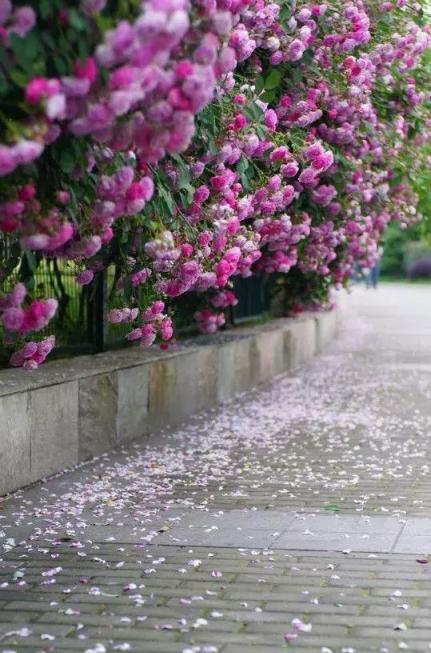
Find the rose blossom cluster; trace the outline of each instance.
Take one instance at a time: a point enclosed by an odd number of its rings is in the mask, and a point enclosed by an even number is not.
[[[378,6],[375,2],[298,2],[288,19],[281,18],[281,4],[264,0],[213,1],[145,0],[134,17],[114,23],[88,57],[74,63],[68,74],[50,78],[36,77],[27,82],[23,98],[29,112],[19,136],[10,133],[0,147],[0,175],[12,179],[0,204],[0,230],[18,243],[24,252],[71,261],[81,268],[76,281],[82,285],[91,284],[96,274],[113,263],[117,266],[115,308],[108,313],[111,324],[130,323],[128,338],[148,347],[158,340],[164,346],[173,336],[173,322],[166,311],[182,294],[191,293],[209,306],[193,313],[200,329],[211,334],[225,323],[224,310],[237,303],[232,286],[236,276],[246,277],[256,273],[275,274],[288,280],[292,269],[325,288],[346,282],[355,264],[371,266],[377,255],[379,240],[390,220],[417,221],[417,197],[406,182],[395,181],[394,168],[407,151],[414,126],[421,117],[427,94],[415,72],[430,44],[430,32],[406,13],[404,0]],[[38,175],[21,171],[23,164],[45,162],[60,136],[81,147],[70,177],[52,176],[55,183],[48,198],[40,191]],[[27,302],[25,309],[5,292],[0,311],[4,331],[21,337],[44,324],[53,300]],[[104,0],[86,0],[80,4],[85,18],[91,21],[98,12],[109,11]],[[7,0],[0,0],[0,25],[7,29],[18,21]],[[38,363],[38,353],[24,346],[12,360],[30,368]],[[279,70],[284,93],[261,88]],[[381,10],[394,21],[394,30],[378,30]],[[60,18],[65,26],[70,18],[66,7]],[[308,298],[291,297],[295,307]]]
[[[22,367],[27,370],[34,370],[38,368],[38,366],[44,362],[55,346],[55,336],[51,335],[38,342],[31,341],[26,343],[22,348],[12,354],[10,361],[10,365],[13,367]]]
[[[22,283],[18,283],[4,298],[0,299],[0,319],[6,333],[15,334],[26,334],[32,332],[39,331],[45,328],[56,313],[58,306],[57,300],[53,298],[44,300],[33,300],[26,307],[24,304],[27,293],[26,287]]]

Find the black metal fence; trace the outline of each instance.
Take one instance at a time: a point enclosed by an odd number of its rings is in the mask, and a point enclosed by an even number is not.
[[[239,302],[234,308],[232,312],[232,322],[236,324],[246,321],[259,318],[268,313],[270,309],[271,287],[271,279],[263,275],[254,275],[248,278],[236,278],[234,282],[234,290]]]
[[[73,263],[52,259],[48,259],[41,262],[31,277],[30,283],[33,287],[33,294],[42,297],[54,297],[58,300],[59,306],[56,316],[50,323],[46,330],[38,335],[55,334],[57,343],[56,354],[61,355],[91,353],[95,353],[126,344],[124,337],[131,325],[110,325],[106,319],[108,308],[108,275],[104,272],[98,273],[91,285],[82,287],[77,283],[76,278],[78,272]],[[236,324],[259,318],[269,311],[270,290],[267,278],[257,275],[246,279],[236,278],[234,282],[234,289],[239,301],[231,311],[230,322]],[[177,331],[188,333],[194,328],[189,317],[196,309],[192,304],[179,311]],[[186,302],[193,302],[193,298],[186,298]]]

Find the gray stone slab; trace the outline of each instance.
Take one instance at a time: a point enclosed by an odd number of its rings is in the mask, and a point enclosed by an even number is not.
[[[395,517],[368,517],[343,514],[339,515],[332,515],[313,514],[309,515],[297,515],[295,520],[289,526],[289,532],[301,533],[307,529],[315,533],[345,533],[354,534],[387,533],[395,536],[399,534],[405,524]]]
[[[403,534],[397,542],[393,552],[396,553],[413,553],[426,555],[431,554],[431,535],[418,536],[410,535],[405,535]]]
[[[90,526],[73,530],[69,530],[68,533],[76,537],[85,541],[102,542],[109,542],[121,544],[124,543],[138,543],[143,541],[147,535],[151,532],[151,528],[146,529],[139,526],[133,526],[129,524],[121,526],[108,525],[94,526]]]
[[[404,525],[395,518],[376,517],[369,520],[359,517],[348,515],[337,516],[331,515],[309,515],[302,517],[293,512],[267,511],[246,511],[234,510],[212,515],[196,512],[183,515],[179,523],[173,525],[167,533],[156,540],[160,544],[174,544],[226,546],[273,546],[278,549],[327,551],[390,552],[394,546]]]
[[[213,406],[218,403],[218,385],[222,380],[219,375],[218,360],[218,353],[216,347],[203,347],[197,351],[196,357],[197,373],[197,386],[195,389],[198,395],[198,400],[197,411],[204,410]]]
[[[231,511],[207,512],[201,511],[181,512],[181,518],[176,528],[186,529],[186,528],[202,530],[208,529],[219,530],[234,529],[241,528],[245,530],[267,530],[271,532],[282,532],[291,525],[295,518],[296,513],[276,511],[230,510]],[[167,517],[174,517],[175,513],[172,510]]]
[[[217,400],[220,402],[231,399],[235,391],[235,375],[234,352],[235,345],[232,341],[221,345],[217,349],[217,375],[218,379],[217,388]]]
[[[255,339],[248,338],[246,339],[235,341],[233,349],[235,372],[234,392],[244,392],[255,386],[258,381],[258,369],[259,363]]]
[[[90,377],[80,380],[79,385],[79,457],[80,461],[99,455],[115,446],[116,440],[117,396],[117,378],[116,373],[110,373]]]
[[[312,551],[336,551],[387,553],[391,552],[397,540],[397,534],[390,533],[372,533],[365,535],[361,535],[358,533],[313,532],[309,533],[292,532],[288,530],[274,540],[273,546],[278,549],[282,549]]]
[[[214,405],[217,401],[217,382],[218,378],[217,357],[215,348],[207,346],[208,347],[197,348],[185,354],[174,359],[175,369],[173,373],[175,377],[171,393],[165,399],[165,415],[160,415],[171,425],[176,425],[182,423],[190,416]],[[160,386],[166,373],[166,368],[162,374],[152,380],[158,389],[151,387],[150,402],[155,392],[167,392]],[[168,383],[173,377],[168,369],[167,379]]]
[[[431,537],[431,519],[427,518],[409,518],[404,528],[402,533],[402,537],[421,536],[427,536]]]
[[[13,490],[27,483],[30,476],[30,434],[28,414],[28,393],[19,393],[14,395],[7,396],[2,398],[0,404],[0,495]]]
[[[78,462],[78,381],[73,381],[45,388],[34,390],[29,393],[29,406],[28,411],[30,428],[31,450],[31,477],[33,481],[55,473]]]
[[[176,365],[174,359],[167,359],[155,362],[151,365],[149,379],[149,394],[148,415],[150,431],[156,431],[164,426],[172,424],[175,418],[175,407],[174,403],[176,383]]]
[[[269,331],[261,334],[256,337],[256,345],[258,360],[258,369],[257,371],[259,383],[266,383],[273,377],[280,373],[284,370],[283,343],[283,333],[280,331]]]
[[[158,544],[171,545],[176,545],[226,547],[242,547],[246,548],[255,547],[268,547],[272,545],[275,538],[274,534],[265,529],[237,528],[223,529],[213,530],[207,533],[204,528],[200,529],[196,528],[191,529],[176,527],[166,533],[159,536],[154,542]]]
[[[289,367],[295,367],[308,361],[316,354],[317,348],[317,325],[315,319],[308,319],[305,317],[291,323],[288,331],[285,337],[288,340],[287,349],[289,353]]]
[[[328,311],[320,313],[316,317],[316,325],[317,331],[316,336],[317,342],[316,340],[317,352],[322,352],[332,339],[337,329],[337,311]]]
[[[149,365],[142,365],[117,371],[118,395],[117,428],[117,443],[128,442],[140,438],[148,432],[148,393]]]

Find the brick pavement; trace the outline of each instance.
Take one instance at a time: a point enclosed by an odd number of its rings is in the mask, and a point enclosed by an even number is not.
[[[363,653],[431,650],[431,482],[430,478],[431,320],[431,287],[388,286],[375,294],[359,291],[349,300],[348,317],[339,340],[307,368],[171,431],[17,494],[0,506],[0,653],[129,651],[139,653],[275,653],[280,652]],[[398,551],[401,541],[411,545],[412,554],[383,552],[389,540],[389,551]]]

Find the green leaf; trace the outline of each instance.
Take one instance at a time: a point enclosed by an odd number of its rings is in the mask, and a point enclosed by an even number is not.
[[[38,10],[40,15],[43,20],[45,20],[52,16],[54,8],[52,5],[51,0],[39,0],[39,5]]]
[[[0,74],[0,95],[6,95],[9,89],[9,85],[5,76],[1,71]]]
[[[237,165],[237,169],[240,174],[245,173],[245,172],[249,167],[249,162],[246,158],[242,157],[238,163]]]
[[[68,13],[69,20],[69,24],[75,29],[79,31],[82,31],[86,29],[87,25],[85,21],[79,14],[76,10],[77,9],[70,9]]]
[[[275,90],[271,90],[269,91],[265,91],[265,92],[262,96],[262,100],[266,102],[271,103],[275,100],[276,96],[276,92]]]
[[[173,216],[175,212],[176,206],[176,205],[171,193],[164,187],[160,185],[158,189],[158,190],[160,197],[167,208],[171,216]]]
[[[57,55],[53,55],[53,59],[57,72],[61,75],[67,75],[68,73],[68,66],[66,61],[61,57]]]
[[[190,173],[188,169],[185,165],[184,165],[180,167],[179,171],[178,184],[178,189],[182,189],[188,186],[190,182]]]
[[[75,167],[76,163],[76,159],[74,155],[71,150],[66,149],[61,152],[59,162],[62,171],[68,174],[72,173]]]
[[[54,50],[56,49],[56,45],[55,40],[51,33],[50,33],[46,31],[42,33],[42,38],[45,43],[50,49]]]
[[[192,202],[194,195],[195,190],[193,186],[190,184],[186,184],[183,189],[186,193],[186,205],[189,206]]]
[[[340,508],[337,504],[326,504],[324,507],[325,510],[330,512],[334,512],[335,513],[340,512],[341,509]]]
[[[281,81],[281,72],[277,69],[273,68],[267,76],[265,80],[265,89],[269,90],[275,88],[279,86]]]
[[[20,70],[16,68],[12,69],[9,73],[9,78],[18,86],[22,88],[25,88],[27,84],[28,79],[26,74]]]
[[[264,113],[260,107],[257,104],[253,103],[252,105],[243,108],[243,112],[250,121],[255,122],[259,122],[262,120]]]
[[[25,253],[26,258],[29,268],[33,274],[36,271],[37,267],[37,260],[35,255],[32,251],[26,250]]]
[[[287,21],[291,18],[292,12],[291,7],[286,5],[285,5],[282,9],[280,13],[280,20],[283,21]]]
[[[256,92],[259,93],[264,89],[265,85],[265,80],[263,76],[264,75],[259,75],[256,80],[255,85]]]
[[[31,72],[28,70],[32,65],[33,61],[41,54],[41,45],[38,34],[35,32],[31,32],[24,38],[20,37],[13,33],[10,38],[11,46],[17,62],[26,72]]]

